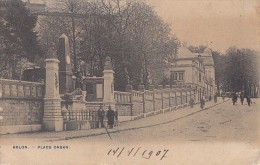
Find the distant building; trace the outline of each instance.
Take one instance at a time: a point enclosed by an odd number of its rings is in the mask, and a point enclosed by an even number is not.
[[[168,63],[168,67],[164,70],[164,75],[169,78],[170,82],[170,84],[175,85],[189,85],[195,87],[200,91],[200,95],[199,97],[205,96],[207,98],[212,97],[216,91],[215,88],[215,70],[214,63],[211,50],[207,48],[205,49],[203,53],[192,53],[189,49],[184,47],[180,47],[178,50],[177,56],[172,60],[167,62]]]
[[[26,6],[30,11],[31,12],[45,12],[46,10],[46,4],[44,2],[40,3],[36,2],[38,3],[32,2],[29,0],[27,0],[26,5]]]
[[[45,68],[35,67],[31,68],[28,68],[23,71],[22,75],[21,80],[25,81],[38,82],[44,82],[45,78]]]

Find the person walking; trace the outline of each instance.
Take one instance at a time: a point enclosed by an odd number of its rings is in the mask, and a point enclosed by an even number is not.
[[[232,98],[232,99],[233,104],[234,106],[237,101],[237,97],[236,93],[233,93]]]
[[[251,103],[251,99],[249,95],[248,94],[246,98],[248,105],[249,107]]]
[[[112,129],[114,124],[115,113],[114,110],[112,110],[111,106],[109,106],[109,110],[107,111],[107,115],[106,115],[108,119],[108,125],[110,129]]]
[[[194,100],[192,99],[190,99],[190,108],[193,108],[194,104]]]
[[[240,97],[241,105],[243,105],[244,97],[245,96],[241,93]]]
[[[98,110],[98,118],[101,128],[105,127],[104,126],[104,122],[103,124],[105,113],[105,112],[101,105],[100,104],[100,108]]]
[[[200,108],[203,109],[204,109],[205,103],[205,101],[203,97],[202,97],[200,101]]]
[[[222,99],[224,103],[225,100],[225,96],[226,95],[222,94]]]
[[[217,94],[215,94],[214,97],[214,102],[217,103]]]

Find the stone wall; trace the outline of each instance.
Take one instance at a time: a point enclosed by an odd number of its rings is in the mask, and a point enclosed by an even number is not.
[[[22,132],[31,131],[36,131],[41,129],[42,120],[43,114],[43,94],[44,88],[43,84],[39,83],[32,82],[18,81],[14,80],[0,79],[0,126],[1,134],[10,133]]]
[[[144,113],[144,93],[140,91],[133,91],[131,92],[132,98],[133,110],[133,114],[136,115],[143,113]]]
[[[144,108],[145,106],[144,112],[147,113],[153,111],[154,111],[154,92],[152,91],[145,91],[144,94],[144,101],[145,105]]]
[[[189,104],[191,98],[194,99],[195,91],[195,89],[186,87],[182,88],[177,87],[175,88],[171,88],[167,87],[166,89],[161,89],[148,90],[138,91],[132,90],[128,92],[121,92],[115,91],[116,111],[118,112],[119,120],[123,118],[123,121],[127,119],[130,120],[137,118],[153,115],[159,113],[161,113],[161,111],[165,111],[178,108],[185,106]]]
[[[132,98],[131,93],[127,92],[119,92],[115,91],[114,93],[115,103],[116,101],[115,109],[117,110],[118,114],[118,116],[133,116],[131,115],[135,112],[132,111],[132,104],[131,102]]]
[[[43,104],[41,100],[36,100],[38,99],[33,100],[19,99],[1,99],[0,101],[1,109],[2,110],[0,113],[2,117],[2,119],[0,123],[0,126],[17,125],[30,125],[41,124],[42,120],[43,112]]]

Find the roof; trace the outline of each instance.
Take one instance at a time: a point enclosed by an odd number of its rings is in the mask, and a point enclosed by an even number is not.
[[[196,56],[201,55],[201,57],[203,58],[203,62],[205,66],[206,65],[214,66],[214,61],[212,56],[212,52],[211,49],[207,48],[202,52],[204,53],[194,53]]]
[[[184,47],[180,47],[179,49],[178,47],[177,58],[191,58],[195,57],[195,54],[191,52],[188,48]]]
[[[204,57],[206,56],[202,57],[203,59],[204,66],[205,65],[209,65],[214,66],[214,61],[212,57],[208,56]]]
[[[212,58],[212,51],[208,48],[206,48],[203,52],[204,55],[205,53],[205,56],[211,56]]]
[[[184,58],[188,59],[198,57],[200,54],[203,60],[204,65],[213,66],[214,66],[214,61],[212,55],[212,51],[208,48],[207,48],[202,52],[204,53],[192,53],[188,48],[184,47],[180,47],[178,50],[177,55],[177,59],[175,60],[180,59],[186,59]]]

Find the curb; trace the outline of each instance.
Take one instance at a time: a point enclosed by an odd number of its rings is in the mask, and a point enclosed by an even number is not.
[[[200,110],[196,111],[184,116],[168,121],[160,123],[144,126],[128,128],[123,129],[119,130],[114,130],[109,132],[110,134],[115,133],[117,133],[123,131],[135,130],[140,129],[152,127],[166,124],[177,121],[178,120],[182,119],[186,117],[192,116],[193,115],[210,109],[211,108],[224,103],[230,100],[231,99],[227,99],[226,101],[215,104]],[[100,133],[96,133],[85,135],[73,136],[58,138],[48,139],[44,141],[52,141],[50,142],[57,141],[68,140],[73,139],[87,137],[98,136],[107,134],[106,132],[102,132]]]

